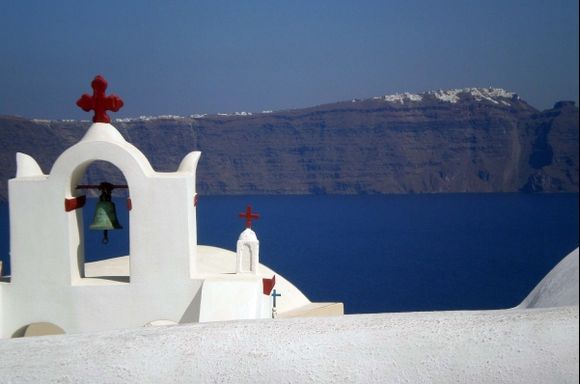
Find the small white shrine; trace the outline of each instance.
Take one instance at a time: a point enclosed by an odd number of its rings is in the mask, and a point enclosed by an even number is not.
[[[73,333],[154,325],[241,319],[271,318],[275,316],[291,316],[329,314],[343,314],[341,303],[312,303],[291,283],[259,262],[259,240],[250,227],[255,216],[249,208],[244,216],[248,223],[238,239],[236,252],[197,244],[196,204],[196,169],[201,153],[194,151],[185,156],[175,172],[156,172],[142,152],[127,141],[110,122],[105,110],[117,111],[123,103],[116,95],[105,96],[106,81],[98,75],[92,83],[94,96],[85,95],[76,103],[85,110],[95,110],[94,122],[81,140],[60,155],[48,174],[44,174],[37,162],[29,155],[17,153],[17,176],[9,181],[10,243],[11,277],[0,281],[0,337],[4,338],[39,333]],[[78,188],[88,166],[95,161],[105,161],[118,168],[126,179],[129,201],[129,255],[85,264],[85,248],[83,216],[94,214],[83,210],[86,191]],[[277,301],[274,288],[283,295]]]

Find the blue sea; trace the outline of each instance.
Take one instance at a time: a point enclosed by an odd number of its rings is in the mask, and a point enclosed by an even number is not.
[[[290,280],[313,301],[343,301],[347,313],[506,308],[517,305],[551,268],[578,245],[579,216],[578,194],[434,194],[429,195],[343,196],[274,196],[200,197],[198,208],[198,239],[200,244],[212,245],[234,250],[238,235],[244,228],[244,220],[237,216],[250,204],[261,217],[252,225],[260,241],[260,260]],[[87,230],[87,260],[95,260],[128,253],[128,213],[120,200],[118,206],[120,220],[126,229],[111,232],[109,245],[100,243],[101,233]],[[5,260],[9,257],[8,209],[6,204],[0,204],[0,257]],[[87,225],[91,219],[93,200],[85,208]]]

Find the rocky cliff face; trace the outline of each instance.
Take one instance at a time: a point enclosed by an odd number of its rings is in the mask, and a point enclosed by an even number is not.
[[[201,150],[203,154],[198,169],[198,191],[203,194],[320,194],[471,192],[578,192],[578,108],[571,102],[558,102],[553,109],[539,112],[514,94],[498,89],[471,89],[394,95],[322,105],[310,108],[268,113],[178,117],[146,118],[117,121],[113,123],[127,139],[143,151],[158,171],[175,170],[184,155],[193,150]],[[47,174],[58,154],[81,138],[90,122],[37,121],[11,117],[0,117],[0,176],[3,181],[0,197],[6,199],[6,180],[15,175],[15,152],[24,152],[34,157]],[[88,169],[87,182],[113,181],[123,177],[115,167],[97,164]]]

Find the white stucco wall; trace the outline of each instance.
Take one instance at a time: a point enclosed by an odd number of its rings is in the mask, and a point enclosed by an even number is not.
[[[241,321],[195,324],[66,336],[56,336],[0,341],[0,355],[11,357],[0,361],[0,377],[8,382],[23,383],[52,382],[115,383],[136,383],[149,382],[180,383],[184,382],[257,383],[287,382],[300,383],[362,383],[377,382],[400,383],[578,383],[578,306],[555,309],[526,310],[512,311],[415,313],[343,316],[339,317]]]
[[[577,248],[568,255],[554,268],[549,273],[530,293],[519,306],[521,308],[545,308],[578,304],[579,292],[579,249]]]
[[[162,382],[167,383],[196,382],[245,383],[293,382],[300,383],[384,382],[395,383],[577,383],[579,376],[579,312],[577,295],[572,305],[535,309],[521,308],[493,311],[467,311],[354,315],[320,318],[302,318],[219,322],[145,328],[66,336],[52,336],[24,339],[0,340],[0,355],[10,357],[0,360],[0,377],[8,382],[21,383],[49,382],[120,383]],[[578,280],[577,273],[551,273],[544,282],[563,287]],[[570,263],[571,254],[554,270],[559,270]]]
[[[1,337],[9,337],[16,329],[30,323],[45,321],[56,324],[69,333],[140,326],[151,321],[162,319],[195,321],[198,314],[190,310],[203,281],[195,277],[197,241],[196,216],[194,203],[195,189],[195,173],[200,152],[193,152],[185,157],[176,172],[166,173],[155,172],[144,155],[130,143],[110,124],[96,123],[91,126],[82,140],[62,153],[55,162],[49,174],[44,175],[32,157],[22,154],[17,157],[17,177],[9,181],[10,235],[12,275],[10,283],[0,283],[2,292],[1,323]],[[128,184],[132,207],[130,214],[130,282],[83,277],[84,250],[82,208],[67,213],[64,208],[65,200],[84,194],[76,189],[87,167],[95,160],[110,162],[122,172]]]

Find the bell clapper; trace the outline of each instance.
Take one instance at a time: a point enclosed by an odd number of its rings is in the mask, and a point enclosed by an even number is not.
[[[108,230],[104,230],[103,233],[102,244],[108,244],[109,241],[108,236]]]

